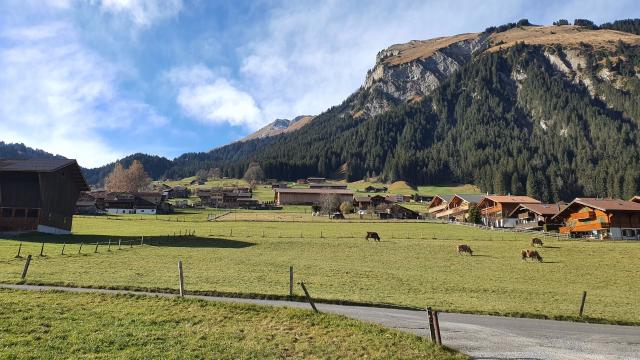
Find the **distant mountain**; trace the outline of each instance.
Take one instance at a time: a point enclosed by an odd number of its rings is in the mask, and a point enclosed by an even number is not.
[[[6,143],[0,140],[0,158],[19,159],[41,158],[45,159],[58,158],[63,159],[65,158],[59,155],[55,155],[39,149],[35,149],[28,147],[21,143]]]
[[[313,120],[314,116],[305,115],[295,117],[293,120],[285,119],[277,119],[273,122],[267,125],[255,132],[251,134],[240,140],[241,141],[245,141],[262,138],[279,135],[285,133],[292,132],[298,130]]]

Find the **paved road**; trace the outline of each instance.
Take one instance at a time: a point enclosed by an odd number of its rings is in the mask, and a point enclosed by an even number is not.
[[[477,315],[441,313],[440,320],[443,343],[448,346],[470,355],[476,359],[560,359],[583,360],[606,359],[640,359],[640,327],[590,324],[556,321]],[[326,304],[316,304],[320,311],[338,314],[365,321],[381,324],[388,327],[425,336],[429,336],[426,324],[426,313],[422,311]],[[76,292],[122,293],[155,296],[172,297],[177,295],[130,291],[42,286],[0,284],[0,288],[40,291],[53,290]],[[246,303],[273,306],[283,306],[310,309],[308,303],[271,300],[245,299],[205,296],[187,296],[193,298],[225,302]]]

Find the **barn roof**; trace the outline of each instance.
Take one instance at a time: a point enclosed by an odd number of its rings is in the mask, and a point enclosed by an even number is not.
[[[483,198],[498,203],[513,203],[524,204],[524,203],[528,204],[537,203],[537,204],[541,203],[540,201],[528,196],[524,196],[502,195],[487,195]]]
[[[353,195],[354,192],[352,190],[344,189],[331,189],[315,188],[317,189],[301,188],[298,189],[294,188],[277,188],[273,190],[278,193],[295,193],[318,194],[336,194],[349,195]]]
[[[488,196],[485,194],[456,194],[455,197],[457,197],[467,202],[476,204],[480,202],[485,196]]]
[[[47,173],[55,172],[67,167],[71,167],[73,173],[72,176],[81,191],[88,191],[90,189],[86,181],[76,160],[70,159],[38,159],[16,160],[7,160],[0,159],[0,172],[24,172]]]

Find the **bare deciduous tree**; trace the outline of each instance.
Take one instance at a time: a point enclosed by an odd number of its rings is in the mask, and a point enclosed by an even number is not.
[[[320,204],[322,213],[327,214],[329,214],[339,210],[340,206],[340,199],[338,195],[334,194],[326,194],[321,197]]]
[[[145,171],[141,162],[137,160],[134,160],[130,167],[125,170],[123,166],[118,163],[112,172],[107,177],[105,180],[105,187],[108,192],[135,192],[142,191],[148,188],[151,182],[151,180]]]

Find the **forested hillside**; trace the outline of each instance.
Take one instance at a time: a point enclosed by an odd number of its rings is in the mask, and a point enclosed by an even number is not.
[[[6,143],[0,140],[0,158],[13,159],[45,158],[62,158],[61,156],[55,155],[39,149],[35,149],[28,147],[23,144],[19,143]]]
[[[259,161],[268,177],[295,179],[313,174],[331,176],[344,168],[349,181],[380,174],[389,182],[401,179],[420,184],[446,182],[475,183],[484,191],[499,193],[529,194],[545,200],[567,200],[577,195],[627,197],[638,192],[640,97],[640,52],[638,47],[619,42],[606,48],[592,46],[586,41],[570,49],[561,44],[543,45],[518,44],[501,50],[481,53],[451,76],[430,95],[417,102],[403,104],[382,114],[365,120],[351,115],[345,107],[373,95],[361,89],[339,106],[330,109],[298,132],[270,139],[226,146],[208,153],[188,154],[177,159],[168,174],[180,177],[200,167],[220,167],[227,176],[240,176],[250,161]]]

